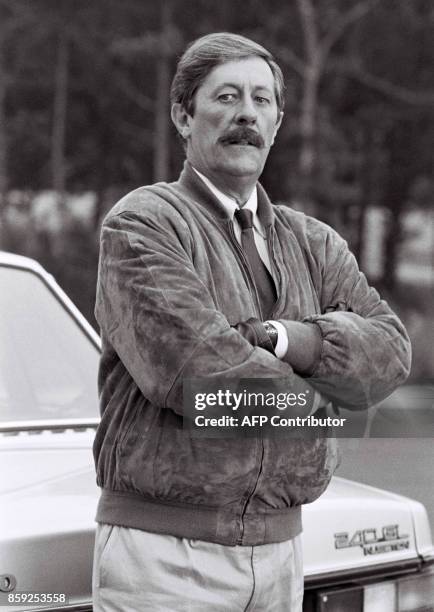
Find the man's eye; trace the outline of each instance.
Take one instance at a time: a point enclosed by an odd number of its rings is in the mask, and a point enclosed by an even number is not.
[[[267,98],[262,96],[256,96],[255,100],[260,104],[263,105],[269,104],[270,102],[271,101]]]
[[[236,94],[232,93],[226,93],[224,94],[220,94],[218,97],[219,100],[223,102],[230,102],[234,100]]]

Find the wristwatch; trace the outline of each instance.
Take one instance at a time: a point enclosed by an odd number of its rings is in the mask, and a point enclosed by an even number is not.
[[[278,339],[278,331],[274,325],[268,321],[265,321],[263,324],[266,331],[272,344],[274,350],[275,346],[276,347]]]

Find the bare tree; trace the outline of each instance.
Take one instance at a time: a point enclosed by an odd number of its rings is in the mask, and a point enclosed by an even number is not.
[[[5,37],[4,24],[0,30],[0,225],[4,220],[4,213],[6,197],[8,187],[7,166],[7,142],[6,119],[6,110],[5,106],[6,102],[6,94],[8,82],[8,76],[6,71],[4,55]]]
[[[65,149],[66,133],[67,108],[68,88],[68,67],[69,45],[67,30],[62,28],[58,30],[57,39],[57,56],[54,79],[53,117],[52,122],[51,145],[51,169],[52,185],[62,209],[63,209],[66,187]]]
[[[113,51],[125,57],[141,55],[153,58],[155,62],[156,86],[156,92],[153,100],[146,96],[124,77],[119,83],[124,93],[145,110],[152,108],[154,118],[153,135],[153,181],[161,181],[168,180],[170,174],[169,109],[169,98],[171,63],[172,58],[177,54],[182,44],[181,36],[173,21],[173,5],[171,0],[162,0],[160,7],[160,27],[158,32],[146,31],[139,37],[118,40],[113,47]]]
[[[157,80],[154,115],[155,119],[154,142],[154,158],[153,177],[154,181],[167,181],[169,178],[170,153],[169,148],[169,106],[170,72],[170,62],[173,52],[171,47],[172,39],[171,32],[172,24],[171,20],[172,16],[172,5],[167,1],[162,4],[159,49],[159,53],[157,63]]]
[[[352,25],[369,13],[382,0],[361,0],[343,13],[336,12],[336,17],[332,23],[325,32],[321,31],[319,10],[312,0],[296,0],[296,4],[301,27],[304,49],[304,58],[299,57],[292,49],[287,47],[278,51],[283,58],[301,77],[302,89],[299,120],[299,132],[301,139],[298,161],[297,199],[307,207],[313,209],[315,204],[312,200],[312,187],[317,157],[317,146],[319,93],[321,80],[326,70],[332,49]]]
[[[7,218],[6,214],[7,194],[9,185],[8,168],[8,144],[9,138],[7,126],[6,100],[8,91],[10,86],[13,82],[13,75],[11,74],[7,65],[6,56],[7,49],[10,42],[22,28],[26,28],[32,20],[32,11],[26,7],[11,0],[0,0],[0,241],[4,241],[5,236],[7,233]]]

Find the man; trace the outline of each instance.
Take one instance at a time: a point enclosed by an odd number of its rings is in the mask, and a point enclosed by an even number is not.
[[[94,610],[300,611],[302,606],[301,505],[313,501],[325,490],[336,465],[336,450],[332,439],[247,438],[243,439],[195,437],[183,428],[183,379],[277,378],[287,380],[290,388],[313,382],[321,404],[332,400],[358,410],[384,397],[408,376],[410,344],[402,324],[365,280],[342,238],[328,226],[285,207],[272,206],[258,180],[283,117],[283,77],[270,52],[244,37],[224,33],[205,36],[192,44],[180,60],[172,86],[172,119],[184,142],[187,160],[178,182],[140,188],[123,198],[106,217],[102,230],[96,315],[101,328],[103,346],[99,379],[102,418],[94,446],[98,483],[103,489],[97,513],[98,524],[94,568]]]

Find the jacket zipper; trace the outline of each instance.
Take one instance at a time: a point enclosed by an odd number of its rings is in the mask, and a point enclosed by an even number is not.
[[[249,263],[235,235],[235,234],[232,222],[229,223],[229,232],[232,244],[236,249],[240,256],[250,284],[250,293],[252,297],[252,301],[256,311],[258,313],[261,321],[263,317],[257,290],[250,267]],[[244,531],[244,516],[248,505],[256,489],[262,469],[262,464],[264,453],[264,446],[262,438],[261,441],[261,456],[257,473],[254,485],[244,501],[240,517],[240,529],[236,544],[240,545],[242,542]]]
[[[250,265],[236,237],[232,222],[229,222],[229,232],[232,244],[236,249],[240,256],[247,274],[250,285],[251,293],[254,298],[253,302],[256,303],[256,309],[262,322],[263,317],[256,285],[251,270]],[[263,439],[261,437],[261,456],[254,486],[244,501],[240,518],[240,531],[236,543],[237,545],[241,545],[244,533],[244,518],[248,505],[256,490],[262,470],[263,464],[263,460],[265,451]],[[270,247],[269,252],[272,271],[274,271],[275,276],[271,275],[276,286],[277,275],[279,277],[279,281],[281,281],[280,275],[275,274],[278,269],[274,257],[272,236],[270,231],[269,236]],[[276,310],[278,299],[272,313],[273,315]],[[268,247],[268,239],[267,244]]]

